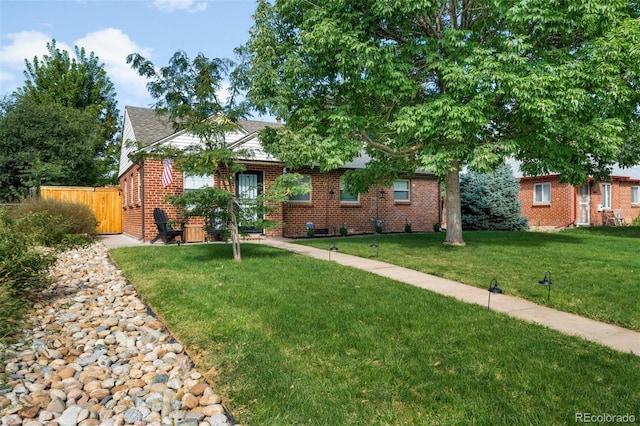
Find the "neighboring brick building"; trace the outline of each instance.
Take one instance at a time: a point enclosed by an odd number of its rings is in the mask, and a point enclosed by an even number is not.
[[[520,191],[519,198],[521,202],[522,216],[529,218],[529,226],[534,229],[539,227],[546,228],[550,227],[559,228],[570,226],[598,226],[606,223],[605,214],[614,210],[620,210],[624,221],[628,224],[640,215],[640,166],[624,169],[615,167],[609,180],[602,182],[597,182],[591,179],[588,183],[575,187],[567,183],[561,183],[558,175],[551,175],[531,177],[523,176],[516,161],[510,161],[514,174],[520,181]]]
[[[345,226],[350,234],[370,233],[374,231],[374,222],[376,218],[382,221],[384,232],[404,232],[406,222],[410,223],[412,231],[432,231],[435,224],[440,222],[440,185],[435,176],[429,173],[420,173],[397,180],[391,188],[378,187],[354,197],[341,190],[341,178],[346,170],[364,167],[364,158],[358,158],[341,168],[327,173],[310,168],[294,171],[305,176],[310,180],[312,191],[307,196],[299,197],[281,205],[271,219],[283,225],[265,232],[267,236],[284,237],[306,236],[306,223],[312,222],[318,234],[338,235],[340,227]],[[169,194],[177,195],[187,190],[215,184],[212,177],[190,177],[177,170],[173,171],[173,182],[166,188],[162,188],[161,177],[164,165],[162,161],[149,159],[134,164],[128,156],[135,150],[127,141],[135,141],[147,146],[153,144],[170,144],[177,147],[185,147],[196,141],[192,136],[184,132],[176,132],[158,117],[152,109],[125,107],[123,145],[120,160],[119,183],[123,193],[123,233],[146,242],[154,238],[158,232],[153,219],[153,208],[159,207],[165,210],[171,219],[178,219],[178,211],[164,199]],[[247,186],[261,184],[266,186],[279,175],[286,172],[286,165],[262,151],[257,132],[267,126],[276,126],[280,124],[255,121],[239,121],[242,130],[226,136],[229,146],[253,150],[252,159],[242,160],[247,169],[236,179],[236,184]],[[189,224],[202,225],[202,221],[192,219]]]

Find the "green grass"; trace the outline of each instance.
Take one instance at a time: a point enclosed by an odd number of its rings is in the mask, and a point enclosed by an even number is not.
[[[258,245],[243,245],[243,263],[232,262],[230,245],[209,245],[123,248],[111,251],[113,258],[149,305],[159,314],[221,394],[237,420],[246,425],[488,425],[573,424],[576,412],[603,413],[629,413],[640,419],[640,357],[622,353],[514,319],[479,306],[470,305],[362,271]]]
[[[379,246],[377,254],[380,260],[478,287],[488,288],[492,279],[496,278],[500,286],[506,293],[557,309],[636,330],[640,329],[640,227],[575,228],[562,232],[464,232],[465,247],[443,246],[444,233],[380,235],[376,236],[340,238],[325,240],[299,240],[301,244],[327,248],[335,242],[340,252],[371,258],[376,258],[376,251],[369,246],[375,239]],[[552,282],[550,302],[547,302],[548,288],[538,284],[547,270],[551,272]]]

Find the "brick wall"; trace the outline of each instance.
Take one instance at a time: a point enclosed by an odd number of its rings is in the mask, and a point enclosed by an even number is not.
[[[439,185],[435,177],[414,177],[410,179],[410,202],[394,202],[393,188],[372,187],[367,194],[360,194],[358,202],[340,202],[340,181],[343,171],[339,170],[323,173],[316,170],[305,169],[297,172],[311,177],[312,192],[310,201],[290,202],[284,206],[284,225],[283,235],[287,237],[301,237],[306,235],[306,224],[311,221],[316,229],[326,229],[330,235],[338,234],[341,226],[345,225],[350,234],[370,233],[374,231],[373,219],[378,218],[383,220],[383,232],[404,232],[405,221],[412,224],[412,231],[433,231],[433,225],[439,221],[438,209]],[[384,190],[384,196],[380,195],[380,190]]]
[[[572,225],[575,220],[575,188],[568,184],[561,183],[557,176],[547,176],[538,178],[523,178],[520,182],[520,187],[519,198],[521,202],[521,213],[523,217],[529,217],[529,227],[562,226]],[[541,183],[551,183],[551,203],[534,204],[534,185]]]
[[[316,228],[326,228],[330,235],[339,232],[340,225],[346,225],[350,234],[370,233],[374,231],[373,219],[377,217],[383,220],[383,232],[404,232],[405,222],[411,222],[412,231],[432,231],[439,218],[439,185],[435,177],[423,176],[410,178],[410,201],[395,202],[393,188],[373,188],[366,194],[360,194],[358,203],[340,203],[340,178],[343,171],[322,172],[306,169],[299,173],[311,176],[312,189],[311,200],[307,202],[291,202],[277,206],[274,213],[267,217],[278,224],[275,228],[264,231],[266,235],[272,237],[294,237],[306,235],[306,222],[313,222]],[[123,233],[148,242],[158,233],[153,218],[153,208],[159,207],[166,211],[170,219],[180,221],[179,212],[165,199],[168,194],[182,194],[183,176],[181,171],[174,169],[174,182],[166,188],[162,188],[161,177],[164,164],[161,160],[147,159],[142,166],[134,165],[120,178],[120,186],[123,191],[128,190],[124,204]],[[262,172],[265,187],[284,171],[282,165],[263,163],[246,163],[246,172]],[[192,218],[188,224],[203,224],[202,218]],[[143,183],[138,195],[138,182]],[[380,197],[380,190],[384,190],[384,196]]]
[[[636,180],[622,179],[613,178],[611,181],[612,191],[612,209],[622,209],[622,213],[626,224],[629,224],[640,215],[640,203],[631,204],[631,187],[639,187],[640,191],[640,181]]]
[[[547,177],[524,178],[520,179],[520,189],[519,198],[521,202],[522,216],[529,218],[529,227],[547,226],[560,227],[574,225],[577,219],[578,209],[577,188],[565,183],[561,183],[558,176],[545,176]],[[613,178],[606,183],[611,183],[611,209],[622,209],[625,222],[629,223],[640,214],[640,204],[631,204],[631,187],[640,185],[640,182],[626,179]],[[604,220],[602,212],[598,210],[598,205],[602,203],[602,182],[590,182],[590,188],[589,221],[591,226],[603,226]],[[551,183],[551,202],[543,204],[534,204],[534,186],[538,183]]]

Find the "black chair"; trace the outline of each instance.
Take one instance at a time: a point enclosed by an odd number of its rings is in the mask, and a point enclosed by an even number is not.
[[[155,243],[158,239],[163,238],[165,244],[175,240],[175,238],[179,236],[180,238],[177,242],[179,246],[183,239],[183,229],[173,229],[168,223],[169,221],[167,213],[163,210],[159,208],[154,208],[153,217],[154,215],[154,221],[158,229],[158,234],[151,240],[151,244]]]

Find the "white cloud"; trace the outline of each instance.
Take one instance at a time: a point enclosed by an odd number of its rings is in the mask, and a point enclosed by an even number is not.
[[[47,34],[36,31],[23,31],[21,32],[8,34],[6,37],[10,40],[10,44],[1,46],[0,49],[0,91],[1,95],[9,94],[24,83],[23,71],[25,70],[25,60],[32,62],[34,57],[41,57],[48,53],[46,44],[51,41],[52,37]],[[56,45],[59,49],[66,50],[70,50],[67,44],[56,41]]]
[[[192,13],[200,12],[206,10],[207,6],[206,2],[198,2],[198,3],[193,0],[154,0],[153,3],[158,9],[164,12],[172,12],[178,10],[185,10]]]
[[[129,36],[118,29],[108,28],[99,31],[93,32],[73,43],[80,47],[84,47],[87,53],[94,52],[99,58],[100,62],[104,64],[107,74],[113,83],[118,94],[119,108],[124,109],[123,101],[126,105],[147,106],[150,98],[146,88],[147,80],[139,75],[126,61],[126,57],[132,53],[138,53],[148,59],[152,57],[152,49],[139,47]],[[144,105],[134,99],[145,98]]]
[[[126,63],[126,57],[131,53],[138,53],[151,60],[152,49],[139,47],[129,36],[118,29],[109,28],[90,33],[70,44],[56,39],[56,48],[70,52],[70,56],[75,57],[74,46],[84,47],[87,54],[94,52],[99,58],[99,62],[103,64],[108,76],[114,85],[118,96],[119,110],[123,110],[125,105],[148,106],[152,101],[146,87],[147,80],[141,76]],[[40,58],[48,53],[46,45],[52,40],[51,36],[45,33],[36,31],[24,31],[19,33],[8,34],[11,44],[0,47],[0,97],[11,93],[24,83],[25,58],[32,62],[34,57]]]

